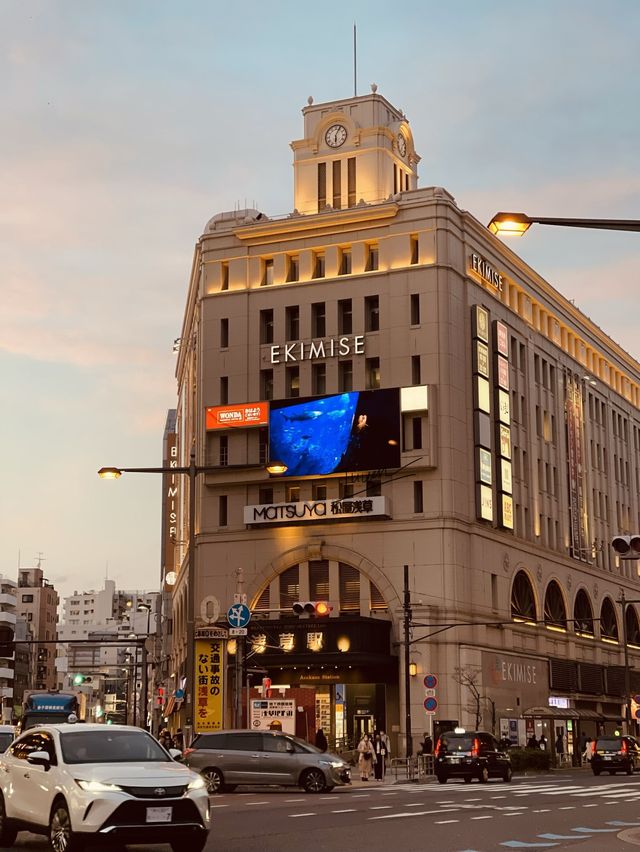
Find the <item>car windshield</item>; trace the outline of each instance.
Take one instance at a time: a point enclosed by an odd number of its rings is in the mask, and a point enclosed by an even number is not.
[[[597,739],[597,750],[620,751],[621,749],[621,743],[622,741],[618,738],[613,737],[607,738],[602,737]]]
[[[82,731],[61,734],[60,738],[62,755],[65,763],[69,764],[92,763],[152,762],[168,762],[172,760],[164,749],[149,735],[143,732],[129,731],[120,731],[110,728],[104,731]]]
[[[42,725],[66,723],[70,714],[69,712],[59,713],[45,711],[26,715],[22,727],[22,731],[38,726]]]
[[[303,750],[303,751],[311,753],[322,753],[321,749],[320,749],[306,741],[294,736],[288,736],[287,739],[295,743],[295,745]]]
[[[14,738],[12,734],[8,732],[0,732],[0,752],[4,752],[9,746],[12,742]]]
[[[473,746],[473,739],[469,736],[443,736],[441,741],[443,749],[449,752],[468,752],[472,750]]]

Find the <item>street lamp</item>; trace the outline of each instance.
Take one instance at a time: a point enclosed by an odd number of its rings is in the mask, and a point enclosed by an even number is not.
[[[144,468],[133,468],[103,467],[97,472],[100,478],[113,480],[119,479],[122,473],[148,473],[168,475],[183,474],[189,478],[188,555],[186,582],[187,599],[186,612],[185,702],[185,728],[193,729],[193,715],[195,633],[195,588],[197,573],[196,569],[195,526],[196,477],[204,473],[234,470],[247,470],[253,468],[262,468],[271,474],[278,475],[286,472],[287,466],[283,463],[275,460],[265,465],[238,464],[228,465],[197,465],[195,459],[195,449],[192,448],[188,466],[168,466]],[[190,742],[190,730],[185,730],[185,736]]]
[[[591,219],[546,217],[533,217],[523,213],[499,212],[493,216],[487,227],[495,234],[499,236],[522,236],[532,224],[540,224],[579,228],[628,231],[640,231],[640,220]]]

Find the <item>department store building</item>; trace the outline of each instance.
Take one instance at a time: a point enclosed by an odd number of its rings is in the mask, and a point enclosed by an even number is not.
[[[407,117],[375,91],[367,95],[304,107],[302,137],[292,143],[294,174],[293,213],[277,219],[251,208],[216,214],[196,243],[178,355],[177,454],[185,465],[194,446],[197,464],[220,467],[196,479],[196,623],[202,600],[215,595],[224,613],[236,594],[245,594],[253,614],[247,639],[250,666],[268,675],[274,696],[295,698],[297,733],[310,737],[318,726],[340,744],[378,726],[390,733],[395,754],[404,752],[406,678],[410,683],[413,736],[454,723],[472,727],[479,709],[482,727],[521,741],[532,731],[569,738],[617,727],[625,712],[621,595],[640,599],[636,562],[619,561],[609,546],[612,536],[639,529],[640,367],[628,354],[440,187],[418,187],[418,156]],[[173,670],[184,671],[186,623],[186,491],[183,487],[168,569],[179,574],[173,590]],[[632,691],[640,688],[633,669],[640,661],[640,629],[635,604],[626,608]],[[405,565],[408,569],[412,621],[409,674],[403,669],[403,601]],[[295,601],[329,601],[330,616],[294,615]],[[424,712],[426,674],[436,674],[435,713]],[[274,458],[287,464],[286,474],[273,477],[264,468]]]

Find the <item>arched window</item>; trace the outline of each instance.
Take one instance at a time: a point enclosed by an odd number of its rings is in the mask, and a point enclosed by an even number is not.
[[[560,587],[556,581],[551,581],[547,587],[544,604],[544,616],[545,626],[549,628],[556,629],[566,630],[567,626],[567,618],[564,600]]]
[[[511,595],[511,616],[514,621],[535,624],[537,620],[537,615],[535,597],[531,582],[525,571],[519,571],[514,578]]]
[[[577,594],[574,606],[574,629],[576,634],[583,636],[593,637],[595,634],[594,627],[593,610],[588,595],[584,589],[580,589]]]
[[[636,647],[640,647],[640,626],[635,607],[632,605],[627,605],[626,610],[626,624],[627,644],[632,645]]]
[[[609,598],[605,598],[602,604],[600,616],[600,635],[603,640],[617,643],[619,638],[618,625],[615,609],[613,604]]]

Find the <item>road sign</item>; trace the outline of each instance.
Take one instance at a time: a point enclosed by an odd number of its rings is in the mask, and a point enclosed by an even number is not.
[[[427,713],[434,713],[437,709],[438,703],[436,698],[432,697],[429,697],[424,700],[423,704],[424,708]]]
[[[234,594],[234,604],[242,604],[246,605],[247,603],[247,595],[246,593],[240,594],[241,593],[238,593]]]
[[[424,678],[423,682],[425,688],[430,689],[435,689],[438,684],[438,677],[434,674],[427,674]]]
[[[431,697],[435,697],[436,693],[436,689],[425,689],[425,696],[426,698]]]
[[[235,628],[231,627],[229,630],[229,636],[234,637],[247,636],[249,630],[245,627],[243,628]]]
[[[247,626],[251,619],[251,611],[245,603],[236,603],[229,607],[227,614],[227,618],[230,626],[233,627],[242,628]]]

